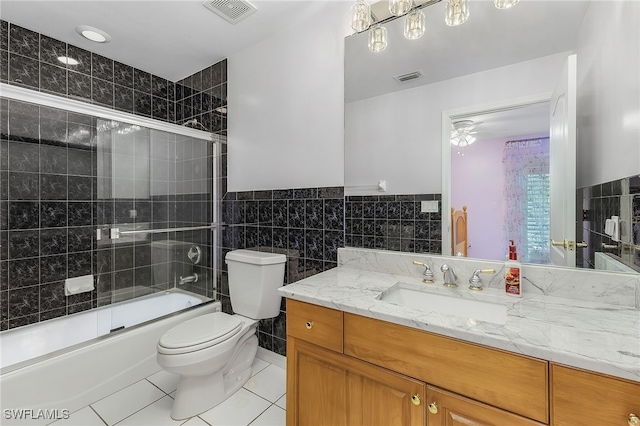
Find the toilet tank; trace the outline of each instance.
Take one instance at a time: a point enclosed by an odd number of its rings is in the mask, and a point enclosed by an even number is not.
[[[276,290],[284,284],[284,275],[286,255],[280,254],[243,250],[230,251],[225,258],[228,269],[229,288],[231,303],[234,313],[254,319],[264,319],[279,316],[281,297]]]

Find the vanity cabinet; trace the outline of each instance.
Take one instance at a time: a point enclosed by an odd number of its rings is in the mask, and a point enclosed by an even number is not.
[[[622,426],[640,426],[640,383],[630,381],[558,365],[552,364],[551,371],[552,425],[557,426],[583,424]]]
[[[408,327],[289,299],[287,305],[287,425],[296,425],[423,425],[550,425],[557,426],[581,424],[594,425],[640,426],[633,414],[640,415],[640,383],[553,364],[546,361],[462,341]]]
[[[357,315],[344,313],[344,353],[388,369],[402,373],[464,396],[543,423],[548,423],[548,363],[545,361],[460,341],[419,330]]]
[[[423,401],[426,396],[426,385],[422,382],[372,365],[342,354],[342,338],[343,312],[295,301],[287,301],[287,390],[288,394],[287,425],[329,425],[334,426],[384,425],[399,424],[415,426],[425,426],[425,406]]]

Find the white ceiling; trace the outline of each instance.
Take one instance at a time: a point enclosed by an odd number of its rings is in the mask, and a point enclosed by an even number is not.
[[[511,9],[499,10],[493,6],[493,1],[478,0],[469,2],[470,17],[467,22],[459,26],[449,27],[444,23],[445,1],[423,8],[426,18],[426,32],[419,40],[405,40],[403,33],[404,17],[385,23],[388,33],[388,46],[384,51],[377,53],[370,52],[367,46],[369,31],[347,37],[345,48],[345,101],[350,102],[482,71],[553,54],[572,50],[579,30],[590,2],[585,0],[523,0]],[[418,70],[424,72],[422,78],[399,84],[393,77]]]
[[[202,5],[202,0],[156,0],[121,1],[109,0],[64,1],[46,0],[0,0],[0,15],[2,19],[135,67],[173,81],[177,81],[211,65],[312,16],[326,2],[314,1],[283,1],[249,0],[258,10],[236,25],[232,25]],[[93,43],[79,36],[75,30],[78,25],[86,25],[98,28],[108,33],[112,38],[111,43],[101,44]]]

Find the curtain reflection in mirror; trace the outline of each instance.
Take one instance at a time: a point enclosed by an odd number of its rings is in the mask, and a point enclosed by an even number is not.
[[[504,229],[507,239],[514,240],[519,252],[521,261],[527,263],[549,264],[549,258],[549,142],[548,138],[509,141],[505,143],[503,154],[505,213]]]

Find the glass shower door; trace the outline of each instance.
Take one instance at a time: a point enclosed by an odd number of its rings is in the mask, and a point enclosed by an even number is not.
[[[215,273],[213,262],[214,233],[211,228],[213,220],[213,143],[209,141],[125,123],[98,119],[98,189],[98,226],[108,238],[100,240],[104,248],[99,251],[98,264],[109,270],[99,290],[99,303],[113,305],[109,324],[110,330],[125,328],[205,301],[213,296]]]

